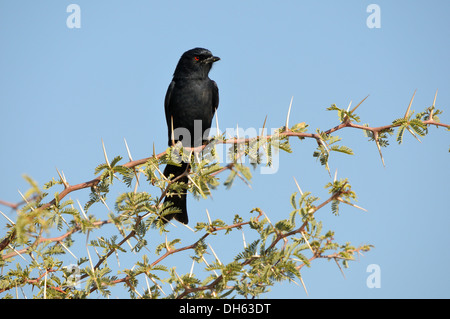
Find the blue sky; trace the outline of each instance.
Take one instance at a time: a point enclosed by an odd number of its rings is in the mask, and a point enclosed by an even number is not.
[[[135,159],[151,156],[153,144],[159,153],[166,148],[166,131],[163,107],[164,95],[179,57],[184,51],[197,46],[205,47],[221,58],[209,75],[220,88],[219,122],[221,128],[261,127],[267,114],[267,127],[276,128],[284,125],[290,99],[294,97],[290,123],[306,122],[312,131],[331,128],[339,123],[336,114],[324,110],[333,103],[345,108],[351,100],[354,104],[371,94],[358,111],[362,121],[373,126],[385,125],[404,115],[413,91],[418,89],[411,109],[419,112],[432,104],[435,92],[439,88],[436,104],[443,111],[442,122],[450,123],[449,1],[194,1],[23,1],[1,0],[0,8],[0,200],[20,201],[18,190],[28,190],[21,174],[29,174],[42,185],[57,175],[55,168],[62,169],[70,184],[76,184],[92,179],[95,166],[104,161],[101,143],[102,138],[110,158],[120,155],[126,158],[125,137]],[[318,261],[302,272],[309,296],[298,285],[283,283],[265,297],[280,298],[448,298],[450,253],[448,249],[450,218],[448,213],[449,135],[444,129],[433,128],[420,144],[408,133],[400,146],[391,138],[390,147],[383,150],[386,167],[382,166],[375,144],[368,142],[361,132],[348,129],[339,132],[343,144],[354,150],[355,156],[333,154],[330,159],[330,170],[338,169],[338,178],[348,178],[358,196],[358,205],[368,209],[367,213],[343,206],[338,217],[332,215],[329,207],[318,212],[317,218],[324,222],[324,228],[336,230],[336,240],[341,243],[372,244],[376,247],[351,265],[343,277],[334,262]],[[253,207],[259,206],[274,220],[285,218],[291,211],[289,197],[296,189],[294,176],[302,188],[325,200],[328,194],[323,187],[331,178],[312,156],[316,144],[313,140],[299,141],[292,139],[293,154],[281,154],[277,174],[261,175],[255,171],[251,189],[237,180],[231,191],[220,186],[211,199],[200,201],[189,198],[190,225],[206,220],[206,207],[212,216],[230,222],[236,212],[245,217]],[[215,239],[210,243],[223,262],[242,249],[241,233],[227,241]],[[66,8],[73,2],[81,7],[81,28],[68,29]],[[378,264],[381,270],[381,288],[369,289],[366,284],[367,265]],[[368,28],[366,7],[374,2],[381,8],[381,28]],[[190,259],[186,255],[169,259],[181,273],[190,271]],[[169,234],[189,244],[197,237],[181,226]],[[100,218],[106,218],[106,209],[99,204],[89,211]],[[87,201],[88,190],[70,194],[73,200]],[[1,205],[0,210],[14,218],[14,212]],[[7,220],[0,218],[0,235]],[[113,193],[108,201],[113,208]],[[121,296],[120,288],[112,296]]]

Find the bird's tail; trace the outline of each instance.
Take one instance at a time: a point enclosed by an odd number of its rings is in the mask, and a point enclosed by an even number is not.
[[[165,223],[166,223],[173,218],[184,224],[188,224],[187,203],[187,197],[186,192],[185,190],[180,194],[175,194],[171,196],[166,196],[163,202],[170,202],[174,205],[170,207],[178,208],[181,211],[178,213],[174,213],[168,214],[163,217]],[[168,164],[165,168],[163,173],[168,179],[171,174],[175,175],[171,178],[173,179],[184,173],[188,168],[188,163],[182,163],[182,166],[177,166]],[[186,184],[188,183],[188,179],[186,175],[177,180],[177,182],[182,182]]]

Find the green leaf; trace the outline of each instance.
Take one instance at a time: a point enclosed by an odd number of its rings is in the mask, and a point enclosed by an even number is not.
[[[345,146],[332,145],[334,146],[330,146],[330,150],[333,151],[335,151],[350,155],[354,155],[353,151],[349,148]]]
[[[397,133],[397,137],[396,139],[399,145],[400,144],[403,142],[403,138],[404,132],[407,126],[403,125],[399,127]]]
[[[297,210],[296,198],[297,192],[296,192],[292,194],[291,195],[290,200],[291,204],[295,210],[296,208]]]

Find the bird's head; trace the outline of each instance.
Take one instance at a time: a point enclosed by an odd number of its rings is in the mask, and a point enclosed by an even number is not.
[[[220,60],[220,58],[216,56],[213,56],[209,50],[202,48],[195,48],[185,52],[181,57],[178,63],[174,73],[174,77],[193,77],[206,78],[211,68],[213,63]]]

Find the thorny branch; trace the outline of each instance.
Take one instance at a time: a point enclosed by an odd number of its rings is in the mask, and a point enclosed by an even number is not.
[[[378,138],[379,134],[399,126],[400,124],[392,124],[376,127],[365,126],[354,123],[349,117],[345,117],[345,119],[338,125],[323,132],[328,135],[345,128],[353,128],[372,132],[379,149]],[[166,246],[166,253],[156,260],[150,265],[154,266],[171,255],[185,250],[194,249],[201,242],[212,233],[222,230],[241,227],[249,224],[251,222],[242,222],[224,227],[211,227],[209,231],[193,244],[177,249],[172,249]],[[61,242],[70,235],[81,230],[81,225],[76,225],[64,234],[57,237],[50,238],[38,237],[31,246],[1,256],[3,260],[26,253],[27,251],[43,242]],[[101,181],[101,176],[79,184],[71,185],[60,175],[64,189],[58,196],[58,200],[60,200],[72,192],[83,189],[97,186]],[[288,125],[290,108],[284,129],[278,136],[279,138],[287,137],[311,138],[316,140],[319,144],[323,142],[321,135],[317,133],[295,132],[290,130]],[[306,220],[300,227],[292,231],[283,233],[276,230],[276,238],[266,250],[267,251],[276,246],[280,241],[296,234],[303,233],[308,222]],[[176,298],[182,298],[191,293],[202,290],[209,290],[213,291],[215,286],[224,278],[222,274],[213,281],[207,285],[193,288],[184,286],[185,290]],[[131,160],[121,166],[131,168],[135,168],[146,163],[151,159],[158,159],[165,155],[167,151],[139,160]],[[250,142],[255,139],[259,139],[263,137],[262,135],[255,138],[233,138],[218,140],[216,144],[245,144]],[[450,125],[434,120],[433,115],[434,103],[428,118],[430,119],[422,121],[423,125],[427,127],[432,125],[444,127],[450,130]],[[0,251],[8,247],[15,236],[15,230],[0,242]],[[331,197],[313,209],[313,214],[326,205],[334,200],[338,199],[341,193],[334,193]],[[309,260],[311,261],[317,258],[329,258],[338,259],[342,257],[337,254],[325,255],[313,251],[313,255]],[[95,269],[99,268],[104,261],[117,250],[114,248],[100,258],[94,268]],[[26,202],[21,202],[16,204],[0,200],[0,204],[4,205],[16,210]],[[37,284],[48,273],[55,270],[49,269],[38,278],[26,280],[31,284]],[[134,229],[118,243],[119,247],[129,239],[135,237],[135,229]],[[126,283],[132,278],[128,275],[110,283],[113,284],[124,282]],[[215,175],[224,171],[233,169],[233,163],[231,163],[212,174]],[[56,204],[56,199],[54,199],[40,207],[40,209],[46,209]],[[113,221],[110,220],[94,222],[93,227],[100,227]],[[159,202],[166,194],[169,186],[177,180],[172,180],[163,192]],[[198,153],[206,146],[204,145],[193,149],[185,148]],[[242,262],[242,266],[249,264],[255,257],[251,257]],[[409,116],[409,112],[414,96],[414,94],[405,115],[405,119]],[[136,226],[145,216],[145,215],[136,217]],[[49,287],[59,291],[63,293],[62,287]],[[351,113],[365,100],[364,98],[351,112]],[[261,217],[263,213],[260,210],[257,219]],[[299,269],[306,264],[301,264],[298,268]],[[270,135],[266,135],[265,138],[270,138]],[[358,248],[353,251],[359,252]],[[94,287],[91,292],[96,290]],[[85,274],[84,278],[89,275]]]

